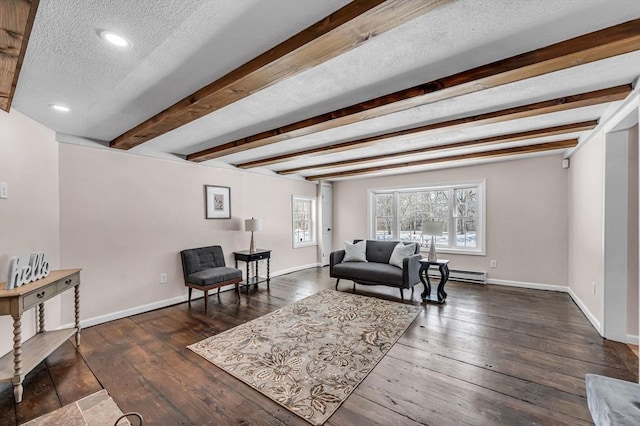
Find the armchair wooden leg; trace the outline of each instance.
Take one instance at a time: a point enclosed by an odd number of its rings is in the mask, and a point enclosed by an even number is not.
[[[205,310],[205,314],[208,310],[208,290],[205,290],[204,293],[204,298]]]
[[[237,298],[238,303],[240,300],[240,294],[239,283],[235,283],[235,291]]]
[[[218,287],[217,292],[218,296],[220,293],[221,287]]]
[[[192,288],[190,287],[188,287],[188,302],[189,306],[190,306],[192,294]]]
[[[354,294],[356,290],[356,284],[357,283],[353,282],[353,290]]]
[[[336,282],[335,289],[338,290],[338,284],[340,280],[340,278],[338,278]]]
[[[411,298],[413,301],[414,293],[414,286],[412,286],[411,289]]]
[[[401,297],[401,301],[404,302],[404,298],[403,289],[401,288],[399,288],[400,293]]]

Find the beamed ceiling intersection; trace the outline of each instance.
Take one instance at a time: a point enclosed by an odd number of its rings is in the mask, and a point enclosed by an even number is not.
[[[596,127],[601,116],[622,103],[640,74],[640,6],[634,2],[576,5],[561,16],[560,9],[547,8],[550,0],[536,0],[515,6],[498,1],[398,0],[306,2],[305,14],[280,10],[281,3],[273,2],[268,12],[256,10],[264,4],[195,4],[173,23],[170,2],[156,2],[158,18],[131,35],[133,52],[118,52],[118,59],[125,65],[136,49],[148,50],[144,59],[130,64],[129,71],[105,87],[107,77],[93,77],[98,88],[82,87],[83,78],[64,87],[64,69],[50,69],[63,81],[47,93],[35,90],[45,74],[36,68],[42,55],[55,60],[45,36],[64,31],[64,22],[51,22],[65,14],[54,1],[0,1],[0,26],[13,36],[0,45],[0,106],[8,112],[15,91],[17,109],[56,130],[59,135],[104,142],[109,147],[149,155],[162,155],[213,166],[227,164],[238,168],[305,178],[313,181],[427,170],[437,164],[454,167],[481,161],[565,152]],[[159,81],[138,93],[139,99],[154,94],[156,114],[149,114],[154,104],[136,109],[137,100],[116,97],[149,64],[156,53],[173,53],[166,45],[193,42],[176,29],[168,38],[136,43],[144,34],[155,34],[154,24],[187,28],[208,12],[215,21],[219,12],[236,25],[224,36],[198,28],[203,47],[193,47],[189,64],[177,55],[166,71],[147,71]],[[252,44],[237,44],[229,51],[228,41],[241,36],[256,43],[268,37],[271,47],[225,71],[211,67],[216,78],[190,93],[161,85],[176,76],[206,82],[207,67],[195,67],[193,57],[205,63],[205,49],[227,49],[229,57],[250,51]],[[47,96],[65,98],[72,110],[80,109],[88,125],[67,124],[36,104]],[[426,50],[404,60],[414,67],[384,61],[390,46],[408,46],[417,37],[423,37]],[[267,19],[254,21],[268,30],[252,35],[250,17],[273,12],[287,18],[289,37],[271,33]],[[496,28],[503,38],[489,42],[491,32],[481,26],[497,17],[521,20],[521,30]],[[408,79],[407,74],[432,76],[430,62],[419,56],[438,51],[438,43],[449,44],[450,58],[445,50],[432,65],[440,70],[436,78]],[[359,81],[368,67],[379,67],[390,76],[385,82]],[[346,86],[339,101],[328,97],[319,102],[330,80]],[[292,102],[295,112],[269,118],[268,112],[278,100]],[[136,5],[122,3],[123,11],[109,10],[111,22],[129,19],[120,16]],[[82,2],[69,1],[80,16],[91,13]],[[476,62],[471,68],[459,69],[463,52]],[[372,88],[370,97],[362,96],[367,87],[397,87],[383,94]],[[100,99],[80,94],[110,87]],[[530,40],[537,28],[541,39],[555,42],[534,44]],[[477,45],[469,26],[486,36]],[[483,16],[470,9],[484,3]],[[564,37],[563,20],[574,32]],[[169,89],[180,98],[170,105]],[[218,134],[216,122],[230,127]],[[32,47],[25,51],[33,24]],[[245,115],[239,119],[238,111],[264,111]],[[25,60],[22,80],[18,79],[23,56]],[[341,107],[322,110],[321,105],[333,104]],[[68,49],[66,56],[87,53]],[[456,16],[447,26],[442,20]],[[340,71],[342,80],[332,77]],[[526,50],[518,45],[536,46]]]

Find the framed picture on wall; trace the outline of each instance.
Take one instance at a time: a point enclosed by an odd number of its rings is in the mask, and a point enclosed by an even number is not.
[[[221,186],[205,185],[205,219],[231,219],[230,202],[230,188]]]

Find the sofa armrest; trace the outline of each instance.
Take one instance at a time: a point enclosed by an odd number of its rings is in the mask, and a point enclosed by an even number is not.
[[[334,273],[333,272],[334,266],[342,262],[345,256],[345,250],[338,250],[340,251],[335,251],[331,253],[330,254],[330,277],[334,277]]]
[[[419,254],[415,254],[411,256],[403,259],[403,288],[410,288],[414,285],[420,283],[420,272],[421,266],[420,259],[423,257]]]

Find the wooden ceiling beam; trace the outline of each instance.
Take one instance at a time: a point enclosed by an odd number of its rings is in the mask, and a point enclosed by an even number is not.
[[[17,83],[39,3],[39,0],[1,0],[0,5],[0,109],[9,113]]]
[[[451,0],[355,0],[337,11],[215,81],[197,91],[114,139],[109,145],[114,148],[129,149],[224,107],[267,87],[342,54],[363,44],[372,38],[429,11],[449,2]]]
[[[578,140],[576,139],[544,143],[529,145],[521,147],[515,147],[465,154],[399,163],[359,169],[350,170],[311,176],[306,177],[306,180],[313,181],[355,176],[373,173],[388,170],[446,162],[487,158],[492,158],[541,152],[553,150],[567,149],[577,146]]]
[[[281,127],[253,135],[188,155],[187,160],[200,162],[251,149],[377,117],[422,105],[487,89],[627,53],[640,49],[640,18],[628,22],[485,65],[413,87],[323,114]]]
[[[415,137],[434,130],[448,128],[460,128],[497,123],[583,107],[616,101],[624,99],[632,90],[631,85],[623,85],[614,87],[550,100],[462,118],[435,123],[399,131],[392,132],[331,145],[313,148],[239,164],[235,166],[243,169],[275,164],[320,154],[326,154],[370,146],[385,139]]]
[[[324,169],[356,165],[369,163],[381,160],[387,160],[414,155],[426,154],[432,152],[441,152],[456,149],[507,143],[512,142],[585,131],[597,127],[598,120],[592,120],[583,122],[551,127],[547,128],[477,139],[450,143],[394,153],[365,157],[333,162],[304,166],[277,171],[278,174],[284,175],[293,174],[305,170]]]

